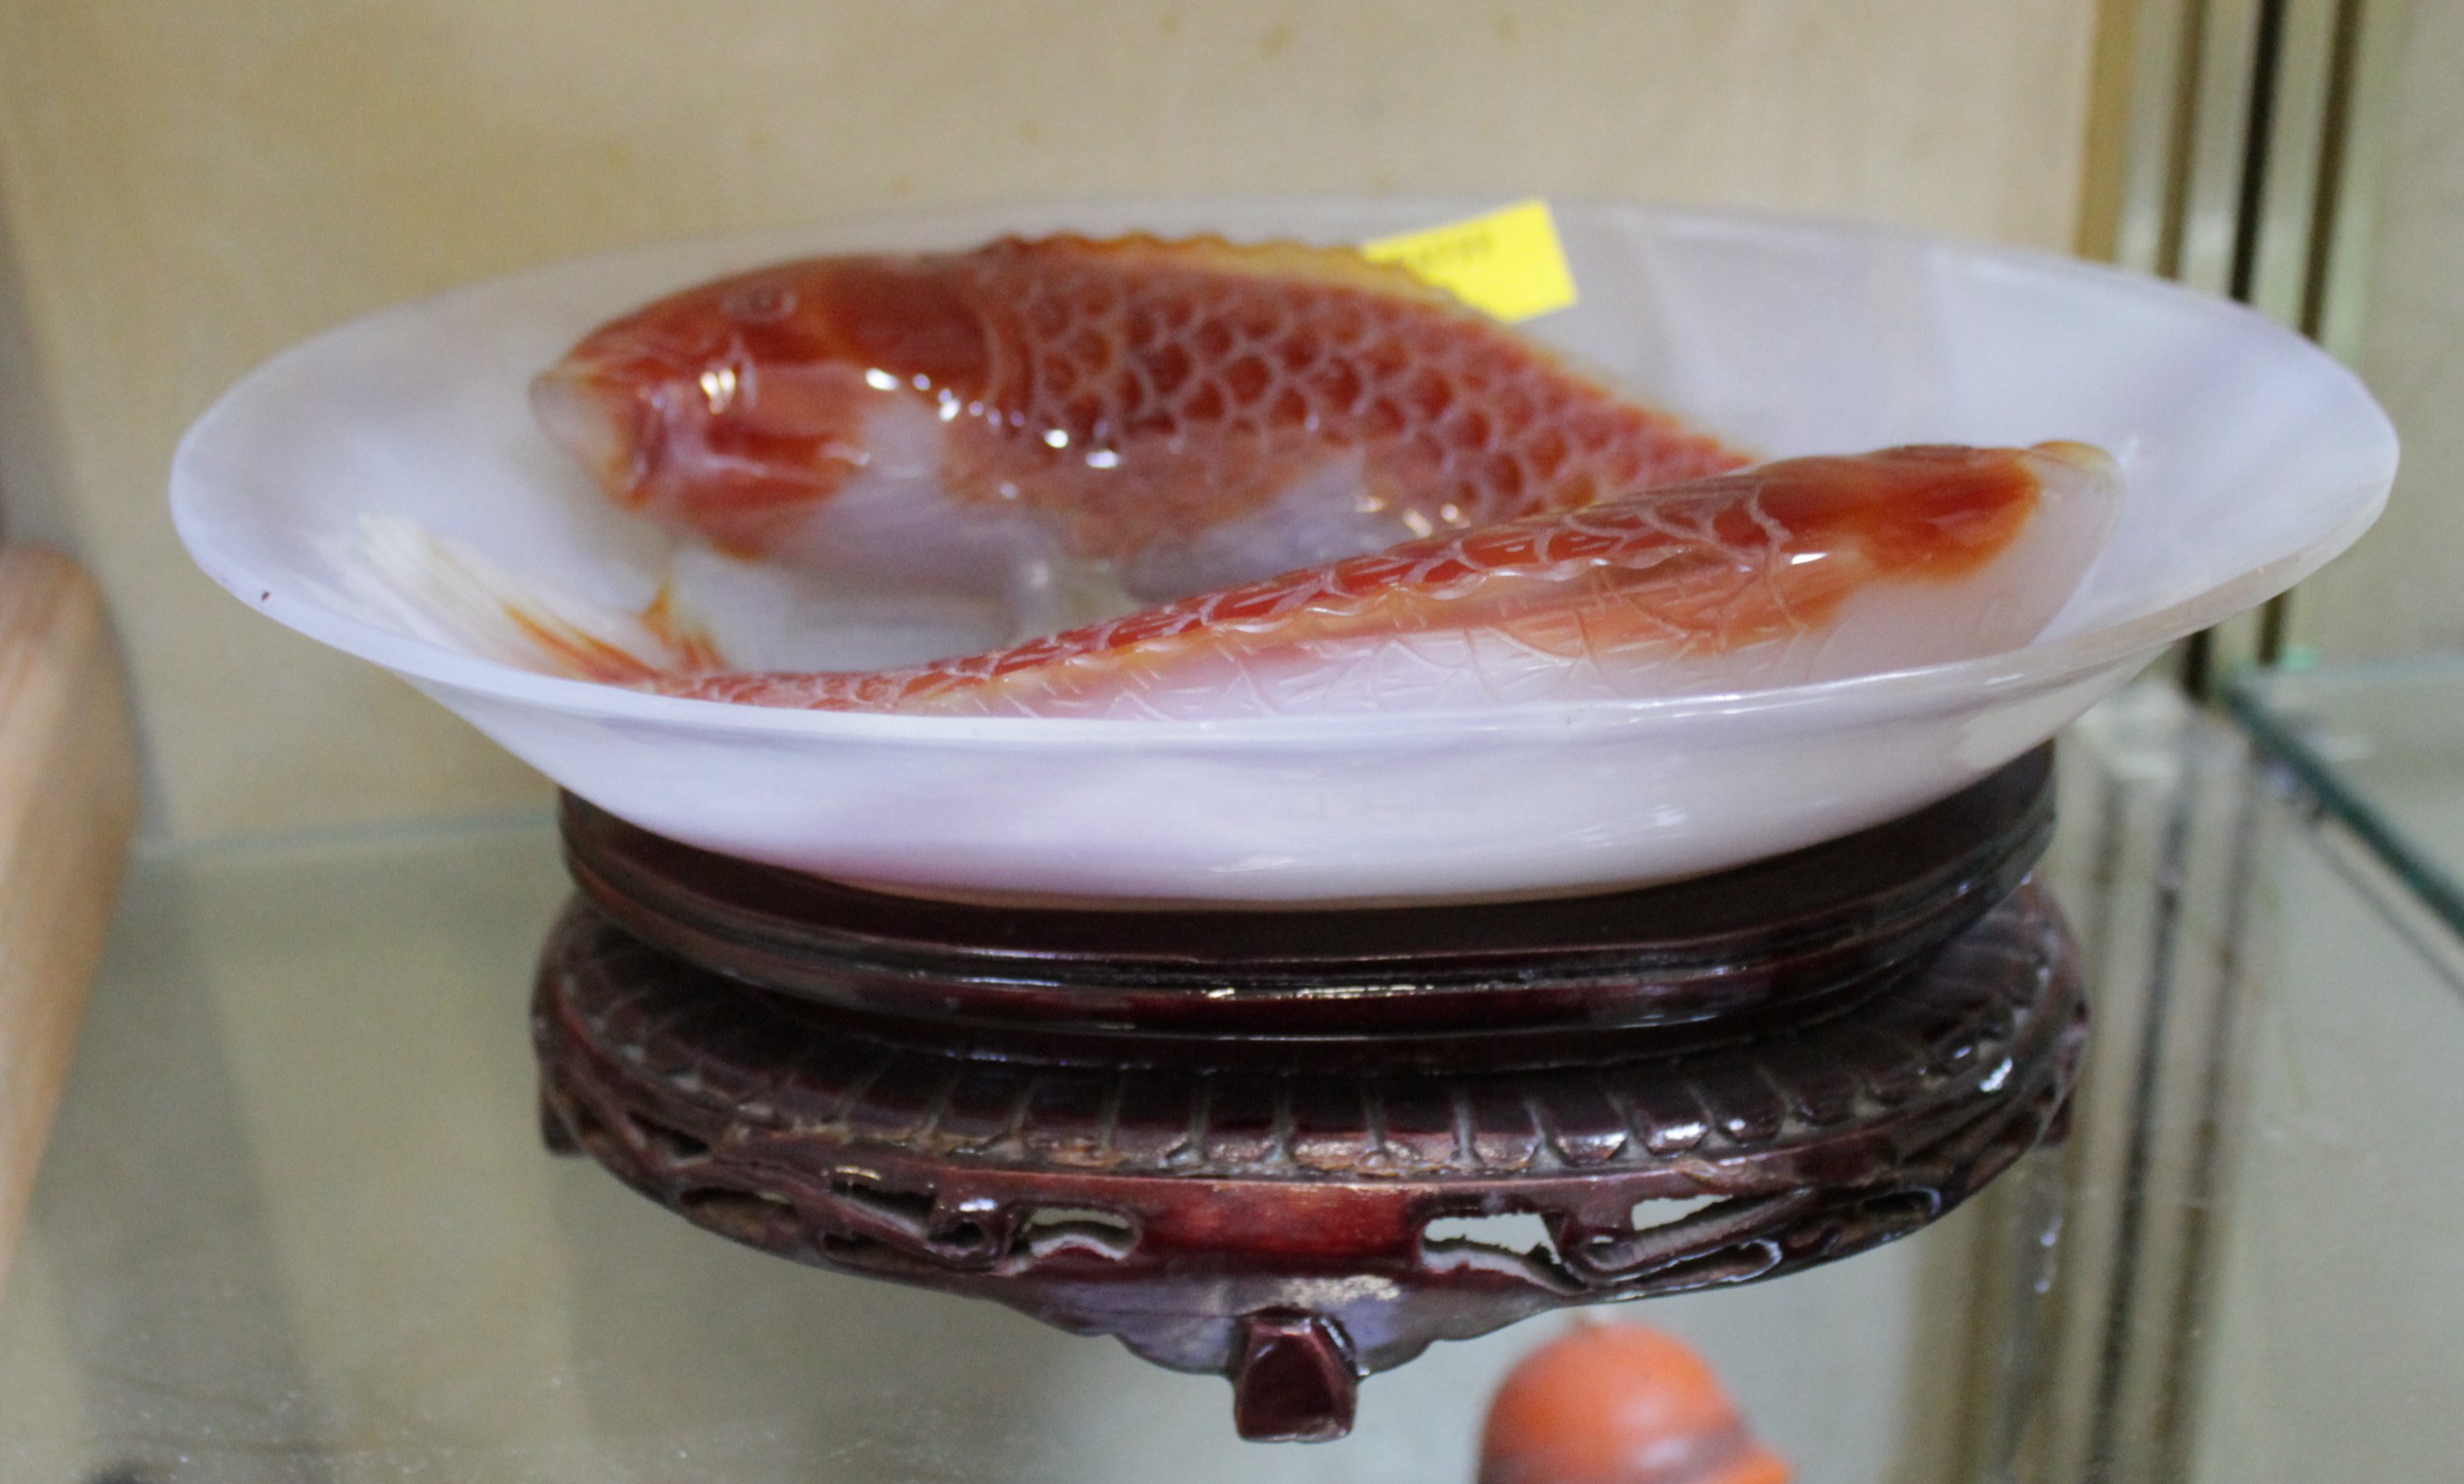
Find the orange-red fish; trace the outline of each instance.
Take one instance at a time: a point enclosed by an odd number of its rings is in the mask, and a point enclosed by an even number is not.
[[[1927,447],[1788,460],[1565,512],[1524,517],[1287,573],[984,653],[885,670],[808,674],[678,674],[652,683],[668,694],[765,706],[941,714],[1205,718],[1251,714],[1430,708],[1764,686],[1835,678],[2014,647],[2029,640],[2066,597],[2102,535],[2111,506],[2110,462],[2093,449],[2057,443],[2031,450]]]
[[[1000,241],[967,252],[826,258],[775,267],[678,293],[597,330],[533,384],[539,419],[621,506],[729,552],[869,577],[976,586],[1019,580],[1052,562],[1102,563],[1137,602],[1181,597],[1431,534],[1583,505],[1743,464],[1745,456],[1630,399],[1404,272],[1338,248],[1069,237]]]
[[[1663,1332],[1627,1323],[1577,1327],[1528,1356],[1509,1373],[1493,1399],[1483,1431],[1478,1484],[1786,1484],[1792,1475],[1786,1462],[1755,1440],[1710,1366],[1685,1343]]]
[[[620,505],[724,551],[877,582],[1001,595],[1019,643],[899,669],[825,673],[743,673],[665,601],[641,616],[581,614],[438,544],[379,532],[369,565],[435,625],[525,664],[690,697],[778,706],[947,714],[1179,718],[1434,707],[1762,687],[1915,666],[2025,644],[2065,601],[2108,527],[2117,495],[2110,459],[2084,447],[1902,449],[1738,469],[1742,455],[1649,410],[1402,273],[1337,249],[1061,237],[952,253],[843,257],[784,265],[681,292],[596,331],[533,384],[537,416]]]

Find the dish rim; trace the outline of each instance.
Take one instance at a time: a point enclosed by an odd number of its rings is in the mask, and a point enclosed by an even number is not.
[[[689,236],[566,259],[417,297],[351,319],[277,352],[232,384],[182,435],[170,465],[169,499],[176,533],[200,570],[240,600],[303,635],[417,682],[562,714],[692,731],[882,742],[1010,742],[1070,747],[1253,745],[1485,733],[1677,727],[1705,718],[1785,718],[1806,709],[1829,709],[1863,720],[1967,708],[2011,693],[2055,688],[2154,651],[2285,591],[2347,549],[2384,509],[2399,452],[2392,423],[2356,376],[2308,340],[2239,304],[2147,276],[2036,248],[1975,241],[1921,230],[1817,214],[1675,206],[1617,199],[1560,199],[1560,204],[1645,213],[1678,230],[1743,230],[1831,242],[1848,237],[1932,250],[2225,315],[2297,349],[2348,394],[2380,447],[2379,471],[2316,497],[2324,504],[2348,504],[2375,486],[2375,493],[2298,550],[2137,618],[1991,655],[1795,686],[1663,696],[1538,701],[1431,709],[1178,719],[934,715],[793,709],[666,696],[534,671],[407,634],[344,612],[254,570],[227,545],[200,505],[212,477],[199,468],[221,429],[265,385],[337,344],[442,302],[551,280],[586,268],[805,238],[888,234],[996,215],[1174,209],[1262,213],[1320,205],[1395,205],[1336,197],[1108,197],[996,202]],[[1474,199],[1430,198],[1431,210]]]

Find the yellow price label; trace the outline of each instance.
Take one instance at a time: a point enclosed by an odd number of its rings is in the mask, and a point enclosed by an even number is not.
[[[1373,262],[1399,264],[1425,281],[1451,292],[1474,308],[1503,321],[1517,322],[1571,307],[1577,303],[1576,289],[1547,202],[1534,199],[1462,221],[1365,242],[1359,250]]]

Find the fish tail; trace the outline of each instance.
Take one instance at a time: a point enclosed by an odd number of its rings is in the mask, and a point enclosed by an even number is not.
[[[394,626],[417,636],[541,673],[614,684],[644,684],[731,669],[718,643],[684,610],[671,585],[664,580],[650,604],[633,614],[509,572],[474,549],[397,515],[364,516],[345,563],[346,584],[352,595]]]

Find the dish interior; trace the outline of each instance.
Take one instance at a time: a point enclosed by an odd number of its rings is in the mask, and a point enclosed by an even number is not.
[[[1474,201],[1144,202],[971,211],[703,240],[554,267],[394,308],[299,346],[249,376],[192,430],[173,466],[172,504],[184,539],[205,571],[269,617],[407,676],[564,785],[634,822],[707,848],[909,891],[1121,903],[1402,900],[1600,889],[1701,872],[1844,833],[1948,793],[2042,740],[2175,638],[2278,592],[2347,545],[2377,512],[2395,466],[2393,431],[2356,381],[2307,343],[2231,305],[2064,259],[1843,224],[1615,205],[1560,205],[1557,217],[1582,301],[1525,328],[1710,432],[1769,457],[1916,443],[2091,442],[2116,456],[2127,487],[2117,527],[2068,603],[2027,649],[1948,666],[1773,692],[1513,706],[1434,716],[1287,716],[1216,723],[885,717],[718,706],[534,674],[459,648],[368,595],[349,560],[368,517],[406,519],[512,571],[611,608],[638,609],[665,580],[679,580],[735,659],[753,668],[868,669],[978,647],[1002,637],[996,611],[927,595],[829,586],[688,551],[615,511],[530,420],[525,382],[592,326],[665,292],[719,274],[815,252],[965,246],[1004,233],[1143,231],[1345,243],[1470,214]]]

